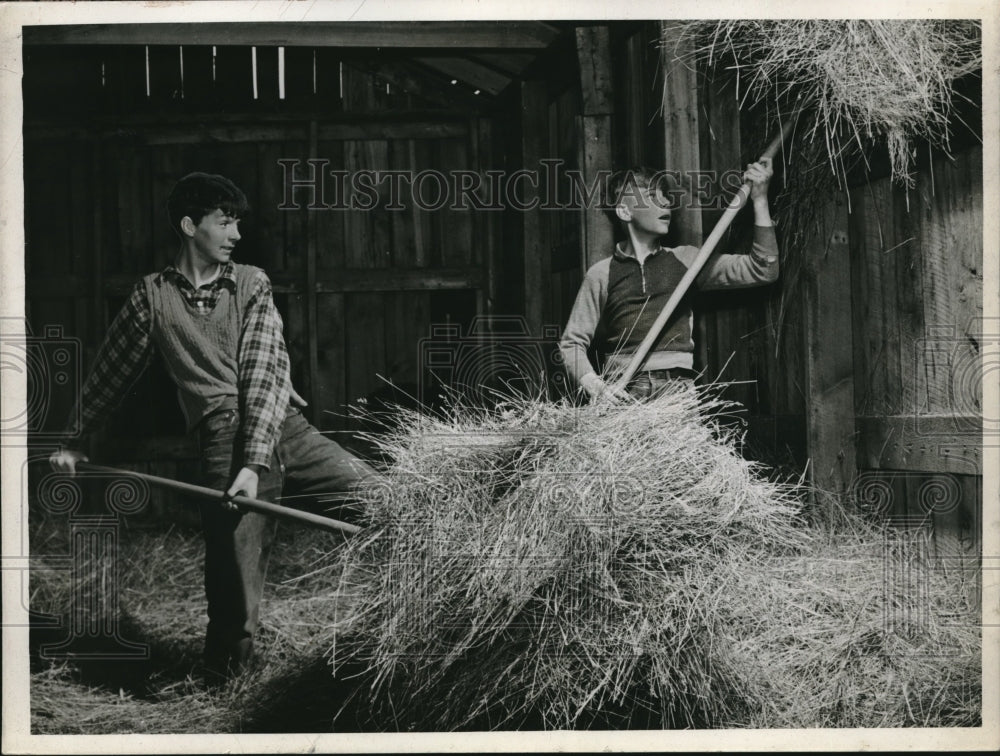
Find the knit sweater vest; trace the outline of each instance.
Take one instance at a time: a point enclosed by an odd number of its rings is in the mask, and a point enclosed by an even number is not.
[[[610,262],[604,318],[606,329],[604,354],[632,353],[650,331],[654,322],[688,269],[668,248],[646,257],[641,265],[635,258],[615,254]],[[691,330],[691,307],[686,298],[680,302],[650,351],[694,352],[694,345]]]
[[[217,303],[211,311],[204,311],[188,302],[177,287],[160,274],[153,274],[143,278],[152,316],[151,337],[164,360],[169,374],[177,387],[179,399],[189,431],[195,427],[204,417],[228,403],[235,405],[238,395],[238,364],[243,315],[251,294],[253,267],[235,264],[236,290],[235,297],[228,286],[223,286]]]

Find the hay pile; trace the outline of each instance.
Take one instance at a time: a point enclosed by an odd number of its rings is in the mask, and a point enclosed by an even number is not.
[[[824,144],[835,173],[844,171],[846,153],[853,145],[863,155],[876,139],[888,145],[893,178],[911,185],[914,139],[927,139],[933,146],[948,147],[954,81],[982,68],[981,27],[976,21],[950,20],[816,20],[783,20],[692,22],[684,26],[684,37],[694,40],[690,51],[682,51],[676,38],[663,40],[666,55],[678,54],[687,62],[701,62],[707,70],[734,77],[740,102],[764,103],[772,107],[772,122],[791,114],[796,103],[807,102],[813,111],[804,127],[806,140]]]
[[[860,726],[885,719],[904,723],[886,669],[922,686],[940,672],[934,663],[905,653],[949,632],[911,627],[903,649],[875,643],[881,623],[882,547],[874,531],[854,531],[833,542],[805,523],[792,487],[770,482],[735,452],[734,438],[717,422],[725,406],[690,391],[677,391],[648,404],[612,409],[517,401],[494,412],[433,418],[407,413],[395,432],[378,440],[392,463],[385,486],[367,493],[369,528],[348,543],[340,637],[331,652],[333,662],[367,670],[359,681],[373,725],[388,730],[597,727]],[[965,634],[958,645],[970,665],[977,665],[975,637]],[[855,690],[843,696],[838,681]]]

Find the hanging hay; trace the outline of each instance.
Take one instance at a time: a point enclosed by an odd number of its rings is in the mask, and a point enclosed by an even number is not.
[[[882,669],[923,686],[940,671],[934,662],[908,652],[949,631],[913,631],[904,644],[869,650],[880,624],[881,541],[866,530],[844,536],[856,551],[843,553],[804,522],[794,488],[768,481],[735,452],[734,437],[717,423],[724,406],[686,389],[649,403],[613,409],[516,401],[495,413],[429,418],[410,412],[381,444],[392,463],[385,486],[367,493],[369,526],[345,551],[344,615],[332,661],[366,670],[359,682],[374,726],[391,730],[519,727],[862,726],[880,718],[896,722],[901,707],[878,706],[897,694]],[[974,632],[956,645],[971,665],[976,664]],[[834,678],[855,689],[847,699],[827,687]],[[859,700],[874,695],[871,715]]]
[[[796,118],[796,129],[782,151],[782,169],[772,195],[772,210],[781,235],[782,276],[786,284],[768,306],[776,357],[780,352],[788,316],[794,311],[798,277],[811,265],[811,257],[828,249],[827,232],[823,230],[824,209],[840,196],[850,209],[849,181],[871,173],[870,166],[887,158],[894,181],[913,187],[916,145],[949,151],[953,134],[961,132],[979,139],[980,127],[974,120],[963,121],[959,105],[979,106],[976,96],[964,97],[962,88],[973,89],[982,65],[981,26],[974,20],[800,20],[676,21],[664,27],[661,49],[666,66],[689,66],[714,83],[715,96],[737,97],[744,145],[763,145],[790,118]],[[664,99],[663,108],[668,113],[673,104]]]
[[[744,20],[686,23],[682,37],[693,41],[690,51],[680,49],[676,39],[664,39],[665,55],[680,55],[683,62],[700,62],[709,71],[726,71],[735,81],[739,100],[770,104],[773,120],[790,117],[796,105],[805,102],[813,112],[805,129],[807,140],[824,144],[835,173],[845,171],[845,154],[852,145],[863,155],[875,140],[883,139],[888,147],[894,179],[912,184],[913,140],[920,138],[940,147],[948,146],[954,81],[980,69],[982,64],[981,31],[978,22],[953,20]]]

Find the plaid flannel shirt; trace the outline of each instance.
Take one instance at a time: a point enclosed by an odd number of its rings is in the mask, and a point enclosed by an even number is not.
[[[254,287],[244,315],[238,358],[238,390],[242,421],[241,433],[244,451],[244,465],[259,465],[268,469],[272,451],[288,406],[290,384],[288,355],[282,334],[282,321],[273,303],[270,281],[262,273]],[[132,385],[136,382],[148,365],[153,351],[150,308],[143,283],[139,281],[133,289],[128,300],[111,325],[78,400],[82,434],[88,434],[104,423]],[[224,265],[215,280],[196,289],[174,266],[168,266],[160,275],[176,286],[190,304],[209,311],[214,308],[224,287],[236,292],[235,266],[230,262]],[[74,446],[68,437],[64,441],[64,446]]]

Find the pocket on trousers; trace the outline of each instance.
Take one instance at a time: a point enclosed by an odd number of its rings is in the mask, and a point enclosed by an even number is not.
[[[202,474],[227,474],[232,459],[237,432],[240,424],[238,411],[230,409],[214,413],[205,418],[199,426],[199,442],[201,461]]]
[[[202,439],[208,439],[222,433],[230,432],[234,434],[239,424],[237,410],[233,409],[227,409],[212,413],[203,419],[199,426],[199,434]]]

